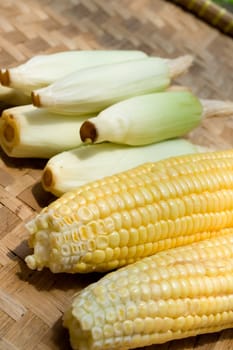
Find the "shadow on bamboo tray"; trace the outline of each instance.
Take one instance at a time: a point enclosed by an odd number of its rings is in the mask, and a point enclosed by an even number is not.
[[[3,151],[0,146],[0,158],[8,168],[14,168],[20,170],[28,169],[41,171],[45,166],[47,162],[47,159],[23,158],[8,157],[4,151]],[[57,198],[56,197],[50,193],[44,190],[40,181],[34,184],[31,189],[32,194],[33,198],[36,203],[36,208],[33,208],[39,210],[44,207],[48,205],[53,201]]]
[[[32,158],[22,158],[8,157],[1,147],[0,148],[0,159],[4,162],[6,166],[10,168],[25,169],[25,168],[36,169],[42,170],[44,167],[47,161],[46,159],[42,159],[36,158],[38,159]]]

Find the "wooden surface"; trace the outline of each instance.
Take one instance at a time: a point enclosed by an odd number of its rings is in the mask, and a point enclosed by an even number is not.
[[[162,0],[49,0],[2,0],[0,4],[0,67],[13,66],[39,53],[48,53],[70,49],[97,49],[104,48],[127,49],[141,49],[152,55],[172,57],[186,53],[194,53],[197,60],[189,73],[177,81],[190,86],[200,97],[226,99],[233,98],[233,40],[229,37],[225,36],[175,5]],[[61,324],[61,316],[75,291],[98,279],[101,275],[54,275],[48,271],[32,272],[26,267],[23,259],[29,252],[26,240],[28,236],[23,224],[53,198],[43,192],[40,185],[40,174],[45,162],[41,160],[19,160],[7,158],[1,151],[0,168],[0,350],[70,350],[68,336]],[[226,119],[213,119],[204,123],[189,136],[196,143],[214,146],[219,149],[233,147],[233,117]],[[227,330],[220,333],[181,340],[149,348],[156,350],[189,350],[193,349],[206,350],[233,350],[233,330]]]

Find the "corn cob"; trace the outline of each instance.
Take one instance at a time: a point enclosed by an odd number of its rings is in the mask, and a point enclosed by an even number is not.
[[[192,57],[187,55],[173,60],[152,57],[131,61],[118,63],[108,64],[104,66],[99,66],[81,70],[67,76],[44,88],[39,89],[32,92],[32,96],[33,104],[38,107],[44,107],[54,112],[64,114],[89,114],[98,112],[114,103],[133,96],[153,92],[165,90],[170,84],[171,79],[180,74],[188,69],[192,62]]]
[[[124,350],[147,346],[153,344],[160,344],[168,341],[206,333],[214,332],[233,327],[233,278],[233,228],[220,231],[221,236],[186,246],[168,250],[142,260],[107,275],[97,282],[90,285],[76,295],[72,303],[64,315],[64,326],[69,329],[71,345],[74,350]]]
[[[32,90],[46,86],[67,75],[79,70],[99,65],[103,65],[111,63],[128,61],[145,58],[147,56],[144,52],[135,50],[85,50],[81,51],[70,51],[60,52],[52,54],[35,56],[19,66],[7,69],[1,69],[0,74],[0,80],[3,85],[16,88],[30,95]]]
[[[79,130],[81,125],[88,117],[81,117],[56,115],[45,110],[36,108],[32,105],[26,105],[5,109],[3,112],[1,120],[0,133],[0,143],[3,149],[8,156],[19,157],[30,157],[49,158],[60,152],[79,146],[82,144],[79,134]]]
[[[94,181],[103,177],[113,175],[119,172],[124,171],[139,165],[144,162],[154,162],[168,157],[199,152],[207,152],[206,148],[195,145],[188,141],[183,139],[175,139],[145,146],[133,147],[109,143],[105,143],[93,145],[88,145],[64,152],[60,153],[49,159],[42,173],[42,185],[45,190],[51,192],[56,196],[60,196],[66,192],[70,191],[91,181]]]
[[[219,230],[232,226],[233,222],[233,150],[222,152],[215,152],[171,158],[154,163],[149,163],[116,175],[82,186],[74,191],[68,192],[44,209],[40,214],[26,225],[30,233],[29,244],[34,249],[34,253],[25,258],[27,265],[32,269],[40,270],[47,266],[54,273],[59,272],[82,273],[94,271],[108,271],[134,262],[159,251],[205,239],[218,235]]]
[[[90,121],[86,120],[80,128],[80,137],[83,142],[92,143],[98,143],[106,141],[130,145],[143,145],[161,141],[171,138],[183,136],[184,135],[199,125],[203,119],[215,116],[225,116],[233,114],[233,103],[229,101],[203,100],[198,100],[191,92],[185,91],[168,91],[164,92],[156,93],[141,96],[137,96],[117,103],[100,112],[97,116]]]

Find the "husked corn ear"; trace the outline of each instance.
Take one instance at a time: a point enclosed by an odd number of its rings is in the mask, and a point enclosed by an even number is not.
[[[199,242],[183,247],[175,248],[144,259],[107,275],[96,283],[91,284],[75,296],[73,302],[64,314],[64,326],[69,329],[71,345],[74,350],[124,350],[147,346],[153,344],[160,344],[172,340],[201,334],[214,332],[233,327],[233,277],[233,228],[221,230],[223,236]]]
[[[128,171],[89,184],[67,193],[52,203],[27,225],[31,234],[29,241],[30,246],[34,248],[34,254],[27,257],[26,262],[30,268],[40,270],[44,267],[48,267],[54,272],[76,272],[107,271],[136,261],[159,251],[205,239],[219,234],[219,230],[232,226],[233,222],[233,150],[222,152],[216,152],[172,158],[154,163],[149,163]]]

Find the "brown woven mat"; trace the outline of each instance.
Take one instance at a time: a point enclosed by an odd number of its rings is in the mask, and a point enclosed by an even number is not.
[[[172,57],[185,53],[194,53],[197,60],[190,73],[177,81],[190,86],[200,97],[217,98],[233,98],[233,40],[224,35],[175,5],[163,0],[65,0],[2,0],[0,6],[0,67],[15,65],[39,53],[49,53],[68,49],[133,48],[143,50],[150,54]],[[85,276],[53,275],[49,271],[35,272],[29,271],[22,260],[29,251],[26,241],[27,235],[24,226],[24,222],[52,199],[50,195],[43,193],[40,184],[40,174],[45,162],[41,160],[22,160],[10,159],[0,152],[0,332],[0,350],[69,350],[69,344],[67,334],[61,326],[61,317],[74,292],[99,278],[98,274]],[[233,118],[221,119],[216,118],[204,123],[189,136],[196,142],[221,148],[233,147]],[[163,350],[199,349],[204,350],[224,350],[233,348],[233,330],[228,330],[221,333],[192,338],[163,345],[150,347],[150,349]]]

